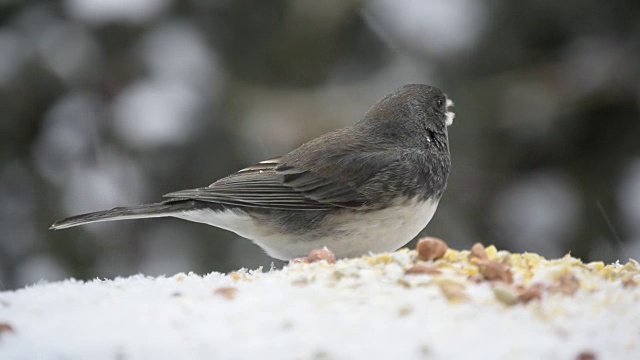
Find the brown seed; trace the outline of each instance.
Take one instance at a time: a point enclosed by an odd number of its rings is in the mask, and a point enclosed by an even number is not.
[[[540,300],[542,297],[544,287],[539,282],[528,287],[520,286],[517,288],[518,296],[518,300],[523,303],[527,303],[533,300]]]
[[[309,280],[305,279],[300,279],[293,281],[292,284],[293,285],[297,287],[304,287],[308,285],[309,284]]]
[[[307,261],[311,263],[320,261],[324,260],[331,264],[335,263],[336,261],[335,255],[328,249],[326,247],[324,248],[311,250],[308,256],[307,257]]]
[[[588,351],[583,351],[576,356],[576,360],[595,360],[597,359],[596,355],[592,352]]]
[[[576,293],[580,287],[580,282],[574,274],[568,272],[559,276],[558,280],[558,284],[553,285],[548,290],[555,293],[560,293],[568,295],[572,295]]]
[[[233,287],[221,287],[214,290],[214,294],[221,296],[226,299],[228,300],[232,300],[236,295],[238,291],[238,289]]]
[[[632,277],[628,277],[622,280],[622,284],[623,288],[633,288],[637,286],[638,285],[634,280]]]
[[[501,262],[490,260],[480,260],[477,265],[480,273],[486,280],[493,281],[502,281],[510,285],[513,281],[513,277],[509,267]]]
[[[488,260],[486,253],[485,247],[480,243],[475,243],[472,247],[469,255],[469,259],[470,261],[474,259],[481,260]]]
[[[442,273],[441,271],[434,267],[423,264],[417,264],[412,267],[406,270],[404,274],[424,274],[437,275]]]
[[[433,237],[426,237],[420,239],[417,244],[416,249],[418,253],[419,258],[423,260],[434,260],[442,258],[445,254],[448,249],[447,244],[443,240]]]
[[[14,331],[13,327],[9,324],[5,322],[0,322],[0,335],[2,335],[2,333],[14,333]]]

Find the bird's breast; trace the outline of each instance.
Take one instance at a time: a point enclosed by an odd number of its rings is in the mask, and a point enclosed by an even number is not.
[[[419,197],[398,199],[392,205],[382,209],[364,211],[345,209],[321,212],[299,212],[295,214],[284,214],[279,217],[259,217],[260,223],[267,224],[262,233],[251,237],[244,235],[266,250],[270,256],[282,259],[288,259],[305,256],[310,250],[326,246],[339,257],[359,256],[371,252],[384,252],[393,251],[403,246],[413,239],[431,220],[437,208],[439,198],[423,200]]]
[[[423,200],[419,197],[400,199],[393,205],[383,209],[369,211],[362,213],[355,211],[350,212],[345,215],[328,220],[329,223],[333,222],[334,230],[333,234],[336,238],[335,250],[328,245],[334,252],[340,252],[344,256],[358,256],[370,252],[383,252],[394,251],[405,245],[423,230],[432,218],[437,208],[439,198]]]

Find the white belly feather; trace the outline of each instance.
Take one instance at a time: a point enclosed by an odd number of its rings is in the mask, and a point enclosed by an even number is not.
[[[285,235],[274,231],[271,225],[251,218],[241,211],[229,210],[225,211],[203,210],[191,211],[173,215],[178,218],[207,224],[231,231],[253,241],[267,252],[272,257],[285,260],[306,255],[310,250],[326,246],[338,257],[358,256],[371,252],[379,252],[394,251],[409,242],[429,223],[437,208],[438,201],[420,201],[414,199],[401,202],[386,209],[374,211],[355,211],[343,212],[338,216],[329,215],[324,220],[322,225],[331,231],[323,231],[320,237],[311,230],[308,235],[293,234]]]

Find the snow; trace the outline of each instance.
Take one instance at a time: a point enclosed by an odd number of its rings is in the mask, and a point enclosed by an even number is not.
[[[630,276],[637,281],[640,268],[635,261],[625,265],[583,264],[577,259],[546,260],[533,254],[510,254],[486,249],[490,257],[504,259],[510,258],[515,281],[525,285],[531,279],[551,284],[557,272],[571,270],[580,281],[581,288],[573,295],[546,292],[542,300],[510,305],[497,301],[491,283],[468,281],[466,273],[473,273],[472,264],[465,260],[469,253],[449,250],[445,258],[432,264],[442,271],[442,275],[405,275],[405,269],[417,261],[414,250],[338,261],[334,263],[293,263],[283,269],[265,272],[243,270],[229,274],[212,273],[202,276],[191,273],[165,277],[138,276],[86,282],[71,280],[47,284],[39,284],[13,292],[0,292],[0,321],[13,329],[0,331],[0,359],[242,359],[246,358],[313,359],[419,359],[574,359],[580,354],[594,355],[598,359],[640,359],[640,343],[636,340],[640,329],[640,286],[622,286],[620,277]],[[444,283],[462,285],[468,299],[464,301],[448,301],[440,287]]]

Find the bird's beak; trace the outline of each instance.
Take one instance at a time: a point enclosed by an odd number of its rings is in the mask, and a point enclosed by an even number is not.
[[[448,126],[452,125],[454,117],[455,117],[455,113],[449,110],[449,108],[454,106],[454,104],[452,100],[447,98],[446,101],[447,112],[445,113],[446,117],[446,123],[445,121],[446,126]]]

